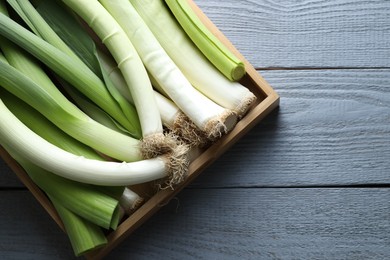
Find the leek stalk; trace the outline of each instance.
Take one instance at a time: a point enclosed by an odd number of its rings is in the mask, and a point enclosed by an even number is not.
[[[94,223],[105,228],[110,226],[112,217],[116,207],[118,206],[118,201],[110,196],[102,193],[106,188],[102,186],[97,189],[93,186],[72,181],[53,174],[37,166],[23,156],[19,149],[15,147],[2,142],[1,144],[11,155],[16,160],[21,164],[35,184],[41,188],[44,192],[49,193],[58,200],[66,207],[79,215],[84,217]],[[42,134],[45,138],[54,143],[76,153],[81,153],[86,156],[92,158],[99,159],[99,157],[94,151],[73,139],[62,132],[48,121],[32,109],[28,110],[28,105],[1,89],[0,96],[3,103],[7,104],[7,108],[12,109],[13,113],[19,116],[37,132]],[[124,189],[120,187],[115,187],[115,190],[119,190],[123,191]]]
[[[23,157],[40,167],[63,177],[76,181],[99,185],[114,186],[122,186],[142,183],[168,177],[167,183],[172,186],[184,180],[186,174],[188,165],[186,155],[188,151],[183,147],[183,151],[178,151],[172,156],[161,156],[156,158],[128,163],[108,162],[89,159],[67,152],[48,142],[33,132],[15,117],[1,101],[0,104],[0,144],[8,147],[12,147]]]
[[[61,199],[58,199],[44,190],[51,201],[64,225],[65,230],[71,242],[75,255],[79,256],[83,254],[106,244],[107,240],[103,232],[99,226],[82,217],[73,211],[63,206],[64,197],[60,197],[65,194],[65,205],[74,202],[77,204],[70,206],[78,212],[80,210],[84,212],[87,207],[93,211],[93,220],[99,219],[99,223],[109,222],[109,225],[116,216],[116,211],[112,210],[113,206],[117,208],[118,202],[106,196],[99,196],[98,199],[105,198],[109,200],[99,200],[100,204],[93,200],[93,197],[86,200],[85,196],[94,196],[95,194],[88,194],[88,188],[82,194],[81,198],[85,204],[80,204],[77,197],[80,193],[73,196],[67,193],[73,190],[67,190],[68,186],[63,184],[69,181],[65,179],[58,179],[59,183],[51,182],[51,177],[56,175],[50,174],[45,177],[45,171],[23,158],[10,147],[4,147],[13,158],[17,160],[19,164],[23,167],[26,172],[34,181],[38,180],[37,185],[41,188],[46,188],[53,184],[57,185],[53,193]],[[62,189],[62,194],[57,192]],[[112,202],[111,208],[107,207]],[[44,178],[49,176],[49,179]]]
[[[80,111],[72,104],[60,94],[54,96],[20,72],[5,62],[0,61],[0,85],[12,93],[17,96],[36,109],[55,124],[75,138],[88,145],[107,155],[122,161],[136,161],[141,159],[141,153],[139,147],[139,140],[130,137],[107,128],[94,121]]]
[[[164,91],[187,116],[202,130],[212,139],[216,139],[233,128],[236,122],[235,116],[229,111],[216,104],[206,97],[193,87],[169,57],[133,7],[128,0],[99,0],[117,21],[122,27],[129,38],[133,43],[148,71],[163,89]]]
[[[119,106],[125,116],[132,122],[133,128],[131,132],[126,131],[136,138],[141,138],[141,131],[138,116],[134,106],[128,103],[124,97],[118,92],[116,88],[111,86],[111,82],[105,77],[105,73],[102,70],[97,56],[96,47],[90,36],[82,29],[80,25],[73,16],[57,3],[52,1],[47,1],[41,2],[38,6],[41,12],[43,12],[56,30],[53,29],[40,14],[29,1],[11,0],[7,0],[11,5],[35,33],[43,39],[75,59],[79,59],[83,62],[97,75],[104,80],[108,90]],[[66,91],[69,93],[73,89],[67,86]],[[81,104],[77,103],[80,99],[74,102],[78,105],[85,111]],[[58,31],[62,36],[61,38],[57,33]],[[69,43],[64,43],[65,39]]]
[[[0,97],[8,109],[25,125],[31,130],[49,142],[60,148],[77,155],[90,159],[103,160],[103,158],[92,148],[78,141],[58,128],[40,113],[36,110],[20,99],[0,87]]]
[[[0,42],[0,47],[7,58],[0,61],[0,85],[36,109],[60,128],[78,140],[109,156],[122,161],[134,161],[142,159],[138,140],[116,132],[95,122],[83,113],[62,94],[34,59],[14,44],[3,38]],[[4,2],[0,2],[0,15],[7,14],[5,7]],[[11,67],[7,62],[11,63]]]
[[[191,86],[191,85],[165,52],[154,36],[132,5],[126,0],[99,0],[117,21],[122,27],[138,52],[148,71],[168,95],[175,103],[201,130],[205,131],[210,138],[215,139],[233,128],[236,121],[234,116],[228,111],[213,102]]]
[[[83,156],[90,159],[103,160],[101,156],[97,154],[94,150],[69,136],[56,127],[39,113],[24,102],[11,94],[0,88],[0,96],[7,107],[17,118],[33,131],[51,143],[67,151],[77,155]],[[115,186],[111,187],[103,186],[90,186],[95,190],[108,195],[118,200],[120,199],[120,203],[124,210],[128,211],[130,206],[132,210],[134,205],[139,203],[137,201],[143,200],[139,196],[128,188]],[[70,194],[66,194],[60,199],[66,199]],[[24,168],[32,168],[28,166]],[[132,193],[132,196],[127,195]],[[80,186],[77,182],[76,185]]]
[[[10,5],[17,13],[34,33],[62,51],[73,58],[79,58],[75,54],[62,40],[46,22],[40,15],[36,10],[29,0],[22,0],[24,1],[16,0],[6,0]]]
[[[190,5],[189,6],[188,0],[164,0],[183,29],[198,48],[219,71],[226,76],[229,80],[236,81],[240,80],[245,74],[245,68],[244,63],[235,56],[226,46],[222,44],[216,36],[210,32],[195,13]]]
[[[72,246],[75,256],[78,257],[83,255],[91,251],[99,248],[107,244],[107,239],[101,229],[95,225],[92,224],[88,221],[80,217],[76,214],[61,205],[56,199],[49,195],[49,197],[52,202],[62,221],[64,225],[65,230],[68,236]]]
[[[115,61],[105,53],[100,50],[92,41],[91,37],[82,30],[74,17],[60,7],[59,3],[42,1],[36,5],[37,10],[54,29],[55,31],[68,46],[86,63],[89,59],[83,59],[83,56],[88,57],[94,56],[98,57],[98,61],[93,64],[100,64],[105,79],[110,78],[106,82],[113,83],[108,85],[113,85],[121,95],[126,98],[129,103],[134,104],[134,102],[126,82]],[[163,124],[170,129],[183,140],[193,146],[204,145],[206,138],[205,134],[198,129],[192,122],[187,122],[188,118],[170,101],[166,98],[154,91],[157,104]],[[71,88],[65,88],[66,92],[70,94],[72,98],[78,106],[95,120],[113,129],[122,130],[120,126],[116,124],[109,117],[81,95],[77,95]],[[18,11],[22,13],[34,13],[34,9],[28,12],[26,11],[34,8],[27,8],[29,5],[25,3],[27,1],[13,0],[11,1],[20,2],[27,6],[24,12]],[[57,45],[56,41],[52,41],[47,37],[49,42],[61,49],[61,42]],[[40,31],[50,32],[49,28],[44,31],[41,27]],[[45,35],[43,32],[39,35]],[[85,44],[79,44],[80,41]],[[73,36],[77,33],[77,37]]]
[[[131,215],[143,202],[143,200],[138,194],[134,192],[130,189],[126,187],[119,201],[119,203],[124,210],[127,215]]]
[[[109,50],[116,61],[126,81],[131,93],[136,108],[139,116],[143,135],[144,138],[158,134],[162,134],[162,124],[160,116],[154,96],[152,87],[145,68],[142,62],[132,44],[122,29],[107,11],[95,0],[63,0],[63,2],[82,18],[92,29],[99,37]],[[146,107],[144,103],[148,104]]]
[[[143,1],[145,0],[129,0],[148,26],[164,49],[194,87],[221,106],[233,110],[241,119],[245,114],[256,99],[256,96],[245,87],[237,82],[231,82],[210,63],[194,44],[180,26],[167,7],[163,0]]]
[[[155,97],[162,121],[165,127],[172,131],[173,134],[178,136],[182,140],[191,147],[200,147],[205,146],[208,142],[206,133],[201,130],[179,109],[175,103],[157,91],[154,91]],[[123,77],[119,70],[109,56],[105,55],[98,50],[101,64],[104,69],[107,73],[114,85],[118,90],[130,103],[134,103],[129,90]],[[150,76],[152,84],[155,88],[156,86],[160,92],[161,87],[158,87],[158,83]]]
[[[141,149],[143,158],[153,158],[162,154],[170,154],[181,153],[188,148],[178,143],[176,138],[171,135],[164,135],[162,122],[154,95],[152,86],[145,68],[138,54],[135,50],[131,42],[116,21],[98,1],[81,0],[63,0],[63,2],[82,18],[91,28],[97,35],[108,49],[115,60],[126,82],[129,89],[139,116],[142,132],[142,136]]]
[[[66,93],[70,96],[73,102],[84,112],[90,117],[97,122],[113,130],[127,135],[131,134],[124,128],[114,120],[104,111],[94,103],[84,96],[83,94],[71,87],[64,82],[60,85],[65,89]]]
[[[12,41],[27,51],[40,60],[57,74],[79,90],[103,109],[122,125],[131,132],[134,129],[132,123],[125,116],[106,88],[103,82],[82,62],[76,59],[74,59],[21,26],[2,13],[0,13],[0,35]]]
[[[13,157],[21,164],[35,184],[42,189],[45,193],[49,194],[61,203],[65,207],[80,216],[97,225],[106,229],[110,228],[113,216],[119,204],[118,200],[113,199],[113,198],[98,191],[94,190],[93,186],[69,180],[48,172],[26,160],[21,160],[11,152]]]

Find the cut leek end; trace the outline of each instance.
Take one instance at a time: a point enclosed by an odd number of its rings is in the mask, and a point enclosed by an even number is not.
[[[74,254],[76,257],[80,257],[94,251],[107,245],[107,240],[103,233],[102,235],[99,234],[98,236],[92,235],[96,237],[91,239],[91,241],[83,244],[80,243],[82,242],[78,242],[73,238],[72,237],[71,243],[73,250]]]
[[[134,213],[137,209],[141,207],[141,206],[144,202],[145,200],[142,198],[140,197],[135,200],[134,200],[132,204],[125,208],[123,207],[125,214],[129,216]]]
[[[230,80],[237,81],[241,79],[246,73],[245,67],[244,63],[240,62],[231,70],[231,74],[230,77],[228,77]]]
[[[257,99],[257,98],[252,92],[248,92],[247,95],[244,96],[240,103],[234,110],[234,111],[237,115],[239,119],[243,118]]]
[[[165,0],[169,8],[184,31],[198,48],[217,69],[227,78],[232,81],[239,81],[245,74],[245,68],[244,63],[229,50],[204,24],[195,12],[187,0]]]
[[[156,133],[151,135],[150,135],[143,138],[140,144],[140,149],[142,157],[142,158],[147,159],[158,157],[158,156],[170,153],[176,148],[179,142],[177,136],[170,134]]]
[[[221,115],[216,118],[214,118],[210,119],[206,124],[205,123],[204,130],[209,140],[214,141],[215,141],[232,130],[236,124],[238,120],[238,118],[235,112],[230,110],[225,110]]]
[[[142,205],[144,201],[145,200],[141,197],[139,195],[128,188],[125,188],[120,198],[119,203],[121,207],[124,211],[126,215],[130,215]]]
[[[114,230],[116,230],[121,220],[124,215],[124,212],[122,208],[118,205],[115,209],[112,215],[111,221],[110,224],[110,228]]]
[[[180,112],[179,112],[175,118],[175,120],[170,128],[173,134],[177,135],[180,139],[191,147],[205,147],[209,142],[209,141],[205,132],[198,128],[184,113]]]
[[[130,207],[127,212],[129,216],[130,215],[134,212],[139,208],[141,207],[141,206],[145,201],[142,197],[138,197],[133,203],[131,207]]]
[[[103,232],[98,226],[93,224],[87,220],[82,218],[64,207],[55,199],[48,194],[64,225],[67,234],[71,243],[75,256],[79,257],[99,248],[104,246],[107,244],[107,240]]]

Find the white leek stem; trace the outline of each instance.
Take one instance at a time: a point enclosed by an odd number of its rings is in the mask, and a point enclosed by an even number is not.
[[[129,2],[128,0],[99,0],[122,27],[133,44],[149,72],[163,89],[175,103],[201,130],[206,131],[209,137],[213,139],[218,137],[230,130],[235,124],[236,120],[232,114],[224,108],[218,105],[206,97],[194,88],[172,61],[137,12]]]
[[[13,147],[20,155],[38,166],[54,173],[60,176],[76,181],[98,185],[113,186],[118,186],[131,185],[161,179],[169,176],[171,185],[181,182],[187,170],[187,163],[185,159],[184,166],[176,161],[172,162],[179,164],[171,168],[172,159],[162,156],[156,158],[128,163],[122,163],[102,161],[89,159],[67,152],[48,142],[33,132],[11,113],[0,99],[0,144],[9,147]]]
[[[231,82],[218,71],[204,56],[192,42],[169,11],[163,0],[143,1],[145,0],[130,0],[130,1],[168,54],[190,82],[196,88],[217,103],[224,107],[233,110],[240,118],[244,115],[256,98],[247,88],[236,82]]]
[[[140,150],[140,141],[129,136],[119,133],[100,124],[93,120],[78,109],[55,88],[51,90],[47,90],[33,81],[25,75],[5,62],[0,61],[0,81],[1,87],[12,93],[29,104],[69,135],[102,153],[113,158],[124,161],[134,161],[142,159],[141,154],[144,152]]]
[[[122,74],[118,68],[116,63],[109,56],[99,49],[97,51],[102,68],[106,71],[107,75],[110,79],[113,84],[121,95],[126,98],[126,100],[132,104],[135,104],[125,80]],[[153,91],[156,101],[157,106],[160,113],[161,119],[164,125],[168,126],[172,125],[173,122],[176,115],[180,110],[174,103],[156,91],[154,89]]]
[[[130,189],[126,187],[119,201],[120,206],[122,207],[127,215],[130,215],[135,210],[142,204],[143,200],[139,195]]]
[[[0,34],[18,45],[43,62],[56,73],[78,89],[102,108],[125,127],[131,123],[124,115],[106,88],[104,84],[84,63],[72,58],[18,24],[4,14],[0,13]]]
[[[144,138],[159,133],[163,134],[162,124],[159,112],[155,101],[152,87],[146,71],[138,55],[129,39],[115,20],[97,0],[62,0],[67,5],[83,19],[92,29],[98,36],[109,50],[116,61],[127,83],[134,101],[139,117]]]
[[[176,105],[176,104],[166,97],[158,92],[154,90],[155,97],[163,124],[175,134],[180,137],[183,141],[191,146],[204,146],[208,142],[206,134],[197,127]],[[116,66],[115,62],[106,54],[98,50],[99,59],[103,68],[106,72],[108,76],[120,93],[123,96],[131,103],[134,104],[133,100],[122,74]],[[151,75],[151,83],[160,90],[157,81],[156,83]]]

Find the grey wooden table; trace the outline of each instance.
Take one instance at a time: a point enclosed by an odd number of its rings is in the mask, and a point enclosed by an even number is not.
[[[390,1],[384,0],[223,0],[195,0],[198,4],[281,96],[281,107],[271,114],[208,169],[200,177],[126,240],[109,255],[109,259],[384,259],[390,259]],[[67,238],[7,167],[0,160],[0,256],[5,259],[73,259],[73,253]]]

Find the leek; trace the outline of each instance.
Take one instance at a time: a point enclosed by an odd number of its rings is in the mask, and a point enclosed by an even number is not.
[[[180,26],[171,13],[165,4],[163,0],[143,1],[145,0],[129,0],[148,26],[164,49],[194,87],[221,106],[232,110],[237,114],[239,118],[243,117],[257,97],[245,87],[239,83],[230,81],[211,64],[193,43]]]
[[[119,202],[109,196],[94,190],[92,186],[65,179],[50,172],[46,171],[26,160],[22,160],[16,156],[11,152],[12,156],[19,162],[26,171],[34,183],[46,193],[57,199],[63,206],[82,217],[93,223],[106,229],[110,228],[114,213],[117,209]]]
[[[216,36],[210,32],[195,13],[190,5],[189,6],[188,0],[164,0],[181,26],[190,38],[199,49],[218,70],[226,76],[229,80],[236,81],[242,78],[245,74],[245,68],[244,63],[235,56],[226,46],[222,44]]]
[[[60,37],[63,42],[49,40],[50,35],[49,34],[43,38],[58,48],[62,49],[61,45],[64,43],[98,76],[102,78],[99,61],[96,56],[96,52],[98,48],[89,34],[82,25],[78,17],[59,1],[37,1],[33,0],[33,3],[36,10],[46,22],[45,27],[49,26]],[[46,31],[49,32],[49,27]]]
[[[1,35],[17,44],[40,60],[57,74],[79,90],[103,109],[122,125],[131,132],[133,131],[134,127],[129,119],[126,118],[122,111],[118,106],[116,102],[111,96],[104,84],[85,64],[77,59],[72,58],[18,24],[2,13],[0,15],[0,35]]]
[[[80,27],[75,19],[59,6],[58,3],[51,1],[40,1],[36,8],[37,10],[52,27],[55,31],[68,46],[78,54],[78,56],[86,62],[89,59],[83,59],[83,56],[89,57],[94,56],[98,57],[98,62],[94,63],[100,65],[106,82],[110,82],[113,87],[117,89],[121,96],[125,97],[130,104],[134,104],[129,89],[123,76],[113,60],[109,56],[94,45],[90,36],[83,31],[80,31]],[[206,141],[206,136],[191,122],[187,122],[188,118],[176,107],[173,112],[175,114],[170,113],[173,103],[156,92],[155,96],[157,104],[163,124],[169,128],[184,141],[192,146],[204,145]],[[113,129],[122,128],[113,121],[102,111],[86,99],[75,94],[71,88],[64,88],[71,96],[77,105],[95,120]],[[54,45],[60,48],[61,43],[57,45],[56,41],[50,42]],[[85,42],[83,45],[78,41]],[[79,37],[74,37],[75,33]],[[21,1],[19,0],[11,0],[14,1]]]
[[[118,202],[118,206],[113,213],[110,224],[110,228],[114,230],[116,230],[118,226],[120,223],[120,221],[124,215],[122,208],[119,204],[119,200]]]
[[[216,104],[212,101],[203,95],[192,86],[169,57],[133,7],[127,0],[99,0],[122,27],[138,52],[148,71],[154,78],[167,94],[184,113],[202,130],[212,139],[216,139],[233,128],[236,122],[235,116],[229,111]]]
[[[9,110],[24,124],[35,133],[54,145],[58,146],[58,147],[74,154],[82,156],[86,158],[98,160],[103,160],[103,158],[94,150],[90,147],[80,142],[68,135],[53,124],[48,120],[41,114],[36,110],[23,101],[18,98],[0,87],[0,97]]]
[[[172,133],[172,134],[177,135],[180,139],[191,147],[203,147],[209,143],[206,132],[203,131],[197,127],[191,119],[176,106],[176,104],[157,92],[155,92],[155,96],[161,113],[162,119],[165,125]]]
[[[35,9],[29,0],[6,0],[10,5],[28,26],[36,35],[44,39],[48,42],[60,49],[65,53],[73,58],[78,58],[75,54],[61,39],[54,31],[51,27],[48,26],[46,22]]]
[[[55,124],[75,138],[88,145],[107,155],[122,161],[134,161],[142,159],[138,140],[112,130],[97,123],[80,111],[71,103],[60,94],[56,95],[52,95],[46,90],[26,76],[8,64],[0,60],[0,85],[12,93],[17,96],[36,109]]]
[[[84,184],[69,180],[55,175],[36,166],[21,154],[18,148],[2,143],[3,146],[10,152],[11,156],[21,164],[35,184],[48,193],[57,198],[64,206],[94,223],[105,228],[110,226],[112,216],[116,207],[118,206],[118,201],[112,198],[108,195],[103,195],[104,187],[100,187],[97,191],[94,186]],[[38,132],[43,133],[44,137],[56,144],[76,153],[81,153],[87,157],[99,159],[99,156],[93,151],[67,136],[48,121],[32,110],[26,110],[27,105],[10,94],[1,91],[1,100],[7,104],[7,108],[12,109],[13,112],[19,116]],[[116,186],[114,190],[123,191],[124,189]]]
[[[101,247],[107,244],[107,239],[101,229],[95,225],[94,225],[70,211],[61,205],[56,199],[49,195],[49,199],[50,198],[64,225],[65,230],[68,236],[72,246],[75,256],[79,257],[91,251]]]
[[[46,193],[53,204],[63,223],[66,231],[71,242],[75,255],[78,256],[107,243],[107,239],[99,226],[87,220],[76,213],[63,206],[62,202],[64,201],[62,195],[65,194],[65,201],[70,198],[70,202],[75,202],[77,205],[72,205],[73,209],[84,211],[83,209],[88,208],[92,209],[93,215],[100,215],[100,221],[111,223],[110,218],[115,216],[112,209],[107,211],[111,207],[106,207],[113,202],[111,208],[117,207],[118,203],[110,198],[104,201],[100,200],[100,204],[95,201],[90,197],[88,201],[84,196],[95,196],[92,194],[88,194],[88,192],[83,192],[81,199],[85,202],[90,203],[92,202],[93,207],[89,204],[80,204],[77,197],[80,193],[75,196],[66,194],[68,191],[72,193],[72,190],[67,190],[68,186],[63,184],[69,180],[59,179],[59,183],[53,183],[57,185],[54,194],[59,195],[58,191],[63,190],[59,200],[50,194]],[[51,177],[55,175],[51,174],[45,177],[45,171],[36,166],[18,155],[11,147],[4,147],[18,162],[24,169],[28,175],[38,181],[36,184],[41,188],[45,188],[53,184]],[[98,200],[104,197],[100,196],[99,195]],[[94,216],[94,220],[98,219]],[[49,176],[49,179],[44,178]],[[107,203],[101,203],[102,202],[109,202]]]
[[[4,60],[0,62],[0,85],[39,111],[60,128],[78,140],[109,156],[122,161],[134,161],[142,159],[138,140],[116,132],[93,121],[63,96],[63,95],[33,58],[6,39],[0,40],[0,47],[13,67],[8,64]],[[7,13],[2,1],[0,2],[1,13]]]
[[[97,57],[96,46],[91,38],[81,27],[74,17],[73,17],[55,2],[51,1],[39,2],[40,11],[45,14],[45,18],[49,20],[55,30],[50,26],[29,1],[11,0],[7,0],[11,5],[36,34],[54,46],[76,59],[80,59],[97,75],[105,81],[107,89],[111,95],[115,100],[127,118],[130,119],[134,127],[132,132],[127,131],[133,136],[139,138],[141,137],[141,131],[138,116],[134,107],[128,103],[124,97],[120,94],[107,77],[105,73],[101,69],[99,61]],[[68,93],[73,89],[65,88]],[[77,99],[76,104],[81,105],[77,102],[81,99]],[[63,36],[61,37],[56,33],[59,33]],[[67,43],[63,42],[67,39]]]
[[[163,95],[156,91],[154,91],[155,97],[162,121],[164,125],[182,140],[190,146],[195,147],[199,146],[201,147],[205,146],[208,142],[206,134],[197,127],[176,105],[176,104]],[[110,57],[98,51],[98,54],[100,58],[100,63],[110,78],[111,81],[118,90],[130,103],[134,102],[131,96],[130,92],[122,75]],[[158,87],[158,84],[151,75],[150,77],[153,87]],[[159,86],[158,91],[162,90]]]
[[[131,215],[135,210],[139,208],[139,206],[143,203],[143,199],[136,193],[131,190],[132,189],[126,188],[125,189],[119,201],[119,203],[124,210],[127,215]]]
[[[10,111],[30,129],[51,143],[67,151],[91,159],[102,160],[104,159],[94,151],[90,147],[86,146],[67,135],[51,123],[39,113],[25,103],[6,91],[0,89],[0,96]],[[142,200],[136,193],[132,192],[129,188],[120,187],[93,186],[93,189],[108,195],[120,201],[121,206],[125,207],[125,211],[131,205],[136,204],[137,201]],[[61,199],[66,199],[71,194],[68,194],[69,188],[66,194],[60,197]],[[118,219],[114,222],[116,223],[110,222],[115,226],[117,225]],[[64,187],[60,182],[58,186]],[[41,185],[40,185],[42,189],[48,191]],[[45,177],[50,180],[51,176]],[[39,179],[37,183],[38,185],[41,181]],[[80,186],[77,182],[75,186]],[[32,167],[24,167],[28,169]],[[127,195],[132,193],[132,196]],[[81,200],[85,200],[83,197]],[[40,176],[42,179],[42,174]]]
[[[160,156],[156,158],[127,163],[109,162],[89,159],[67,152],[48,142],[33,132],[11,113],[1,100],[0,102],[0,145],[8,147],[12,147],[23,157],[40,167],[63,177],[76,181],[98,185],[115,186],[122,186],[142,183],[159,179],[165,178],[168,185],[172,186],[179,183],[184,180],[187,170],[188,164],[186,155],[188,150],[182,147],[182,150],[175,150],[172,156]]]
[[[145,68],[134,47],[121,28],[108,12],[95,0],[63,0],[63,2],[82,18],[92,29],[98,36],[109,50],[116,61],[126,81],[129,88],[140,119],[141,127],[144,139],[158,135],[162,135],[162,124],[160,116],[154,96],[152,87]]]
[[[78,107],[94,120],[99,123],[113,130],[127,135],[130,134],[129,132],[114,120],[108,114],[78,91],[70,87],[66,83],[61,83],[62,86],[68,94]]]

